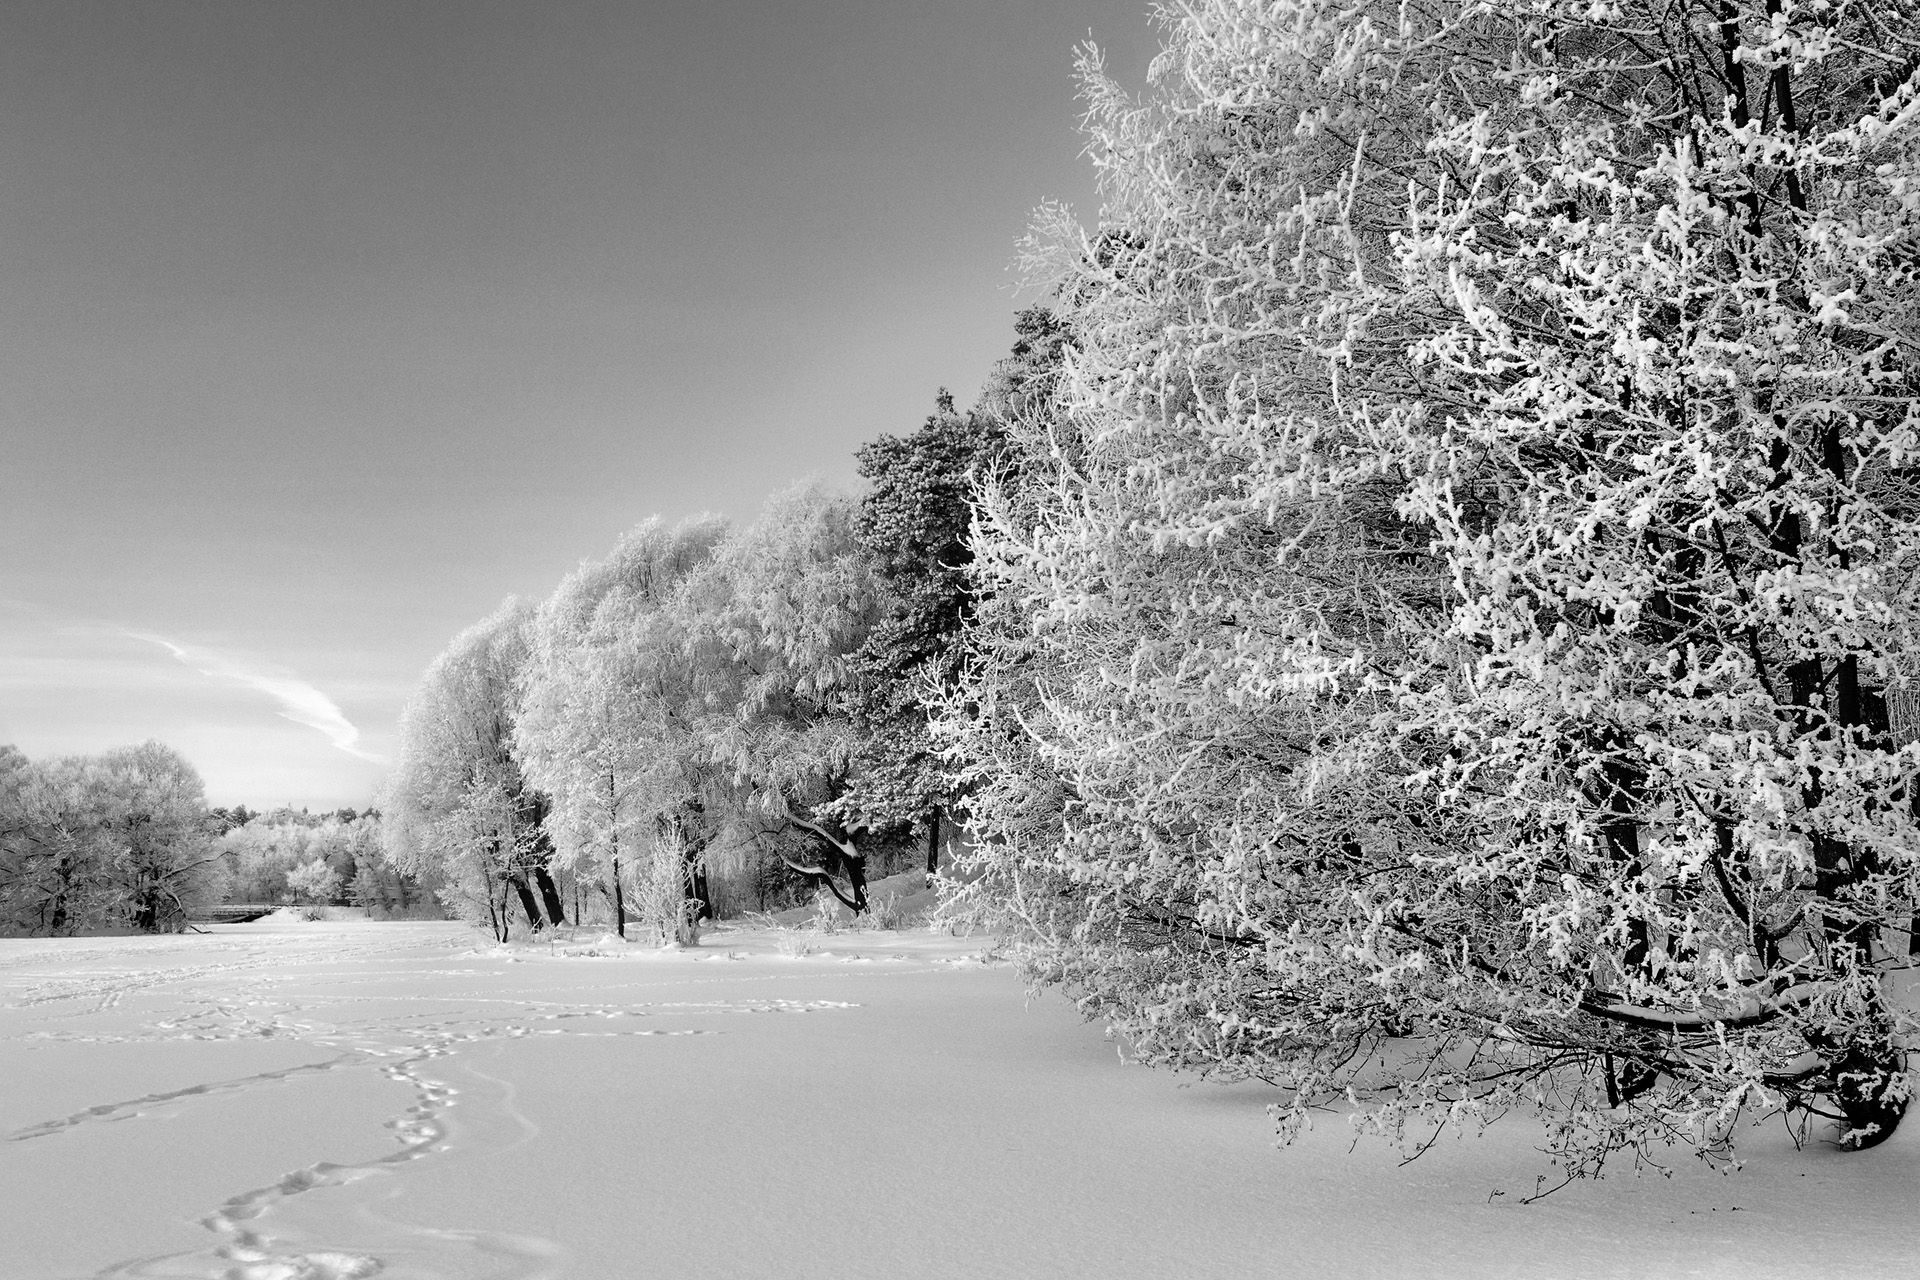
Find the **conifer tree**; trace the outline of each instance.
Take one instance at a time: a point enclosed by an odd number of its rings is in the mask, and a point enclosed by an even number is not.
[[[971,591],[966,576],[974,478],[998,465],[1005,436],[997,420],[980,412],[960,413],[944,390],[922,428],[904,437],[883,436],[858,450],[859,473],[872,484],[860,505],[855,527],[860,543],[872,558],[885,605],[857,656],[851,708],[862,743],[844,809],[861,828],[880,833],[911,826],[924,833],[927,871],[936,871],[942,827],[951,823],[957,796],[930,738],[927,706],[930,689],[951,687],[957,676],[961,637],[972,616]]]

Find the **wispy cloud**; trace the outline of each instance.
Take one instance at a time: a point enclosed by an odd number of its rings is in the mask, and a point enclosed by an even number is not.
[[[386,764],[385,758],[357,746],[361,731],[349,721],[334,701],[319,689],[291,673],[251,659],[196,646],[185,646],[153,633],[125,630],[125,636],[164,648],[181,663],[206,676],[256,690],[278,701],[282,717],[322,732],[340,751],[376,763]]]

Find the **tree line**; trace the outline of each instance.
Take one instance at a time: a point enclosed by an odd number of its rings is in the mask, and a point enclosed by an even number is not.
[[[990,407],[960,412],[944,391],[921,430],[866,445],[858,460],[872,487],[860,500],[808,483],[776,495],[752,523],[738,527],[711,515],[670,527],[655,518],[630,531],[604,560],[584,564],[541,603],[512,600],[455,639],[429,669],[403,717],[398,762],[384,797],[386,848],[393,867],[436,881],[449,908],[507,940],[515,929],[594,921],[664,939],[691,937],[704,917],[789,905],[808,890],[830,892],[854,912],[865,911],[868,874],[914,864],[932,872],[956,825],[958,795],[931,739],[925,689],[951,683],[973,594],[965,581],[972,475],[996,452],[1000,421]],[[1019,385],[1025,374],[1019,350],[998,371],[989,394]],[[1045,326],[1043,311],[1022,323]]]
[[[225,827],[218,840],[226,878],[224,900],[229,903],[364,907],[375,919],[440,914],[432,887],[396,870],[383,853],[382,818],[377,809],[354,810],[349,808],[318,814],[284,808],[266,813],[251,813],[242,805],[233,810],[212,810],[216,827]]]
[[[374,808],[314,814],[288,807],[262,814],[243,806],[209,808],[198,772],[176,749],[151,741],[102,753],[31,760],[12,745],[0,745],[0,935],[60,936],[115,931],[180,932],[224,903],[349,905],[366,908],[377,917],[439,914],[432,888],[395,869],[382,853],[380,814]]]

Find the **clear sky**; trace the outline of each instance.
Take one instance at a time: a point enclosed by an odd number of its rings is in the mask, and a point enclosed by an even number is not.
[[[1137,83],[1155,43],[1141,0],[379,0],[7,0],[0,21],[0,736],[36,758],[160,738],[196,762],[214,804],[360,806],[373,799],[406,694],[450,637],[510,594],[538,596],[640,519],[710,510],[748,518],[770,492],[808,473],[854,485],[852,451],[865,439],[915,428],[944,384],[966,403],[1011,341],[1011,256],[1033,206],[1052,196],[1094,216],[1091,170],[1080,154],[1071,51],[1091,31],[1123,78]]]

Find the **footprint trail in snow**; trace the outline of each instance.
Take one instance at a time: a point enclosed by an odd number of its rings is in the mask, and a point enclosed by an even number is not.
[[[553,1037],[619,1039],[723,1034],[726,1016],[853,1008],[848,1002],[763,999],[644,1001],[620,999],[618,975],[581,999],[569,989],[555,999],[551,980],[520,984],[509,957],[459,955],[472,936],[442,929],[381,939],[377,931],[345,935],[217,937],[219,957],[203,959],[210,945],[149,946],[118,953],[77,941],[70,950],[44,946],[0,960],[0,1040],[48,1048],[288,1041],[316,1052],[310,1061],[101,1101],[0,1133],[0,1146],[60,1142],[94,1126],[169,1122],[211,1103],[265,1090],[324,1087],[328,1078],[374,1074],[407,1092],[404,1106],[383,1123],[394,1145],[384,1153],[354,1161],[329,1150],[267,1184],[236,1190],[197,1220],[208,1238],[204,1247],[127,1257],[93,1273],[97,1280],[342,1280],[378,1275],[393,1280],[529,1280],[558,1274],[566,1254],[560,1243],[535,1237],[406,1222],[399,1198],[408,1169],[451,1151],[482,1157],[525,1139],[527,1125],[469,1056],[476,1046]],[[340,1147],[365,1149],[365,1135],[341,1135]]]

